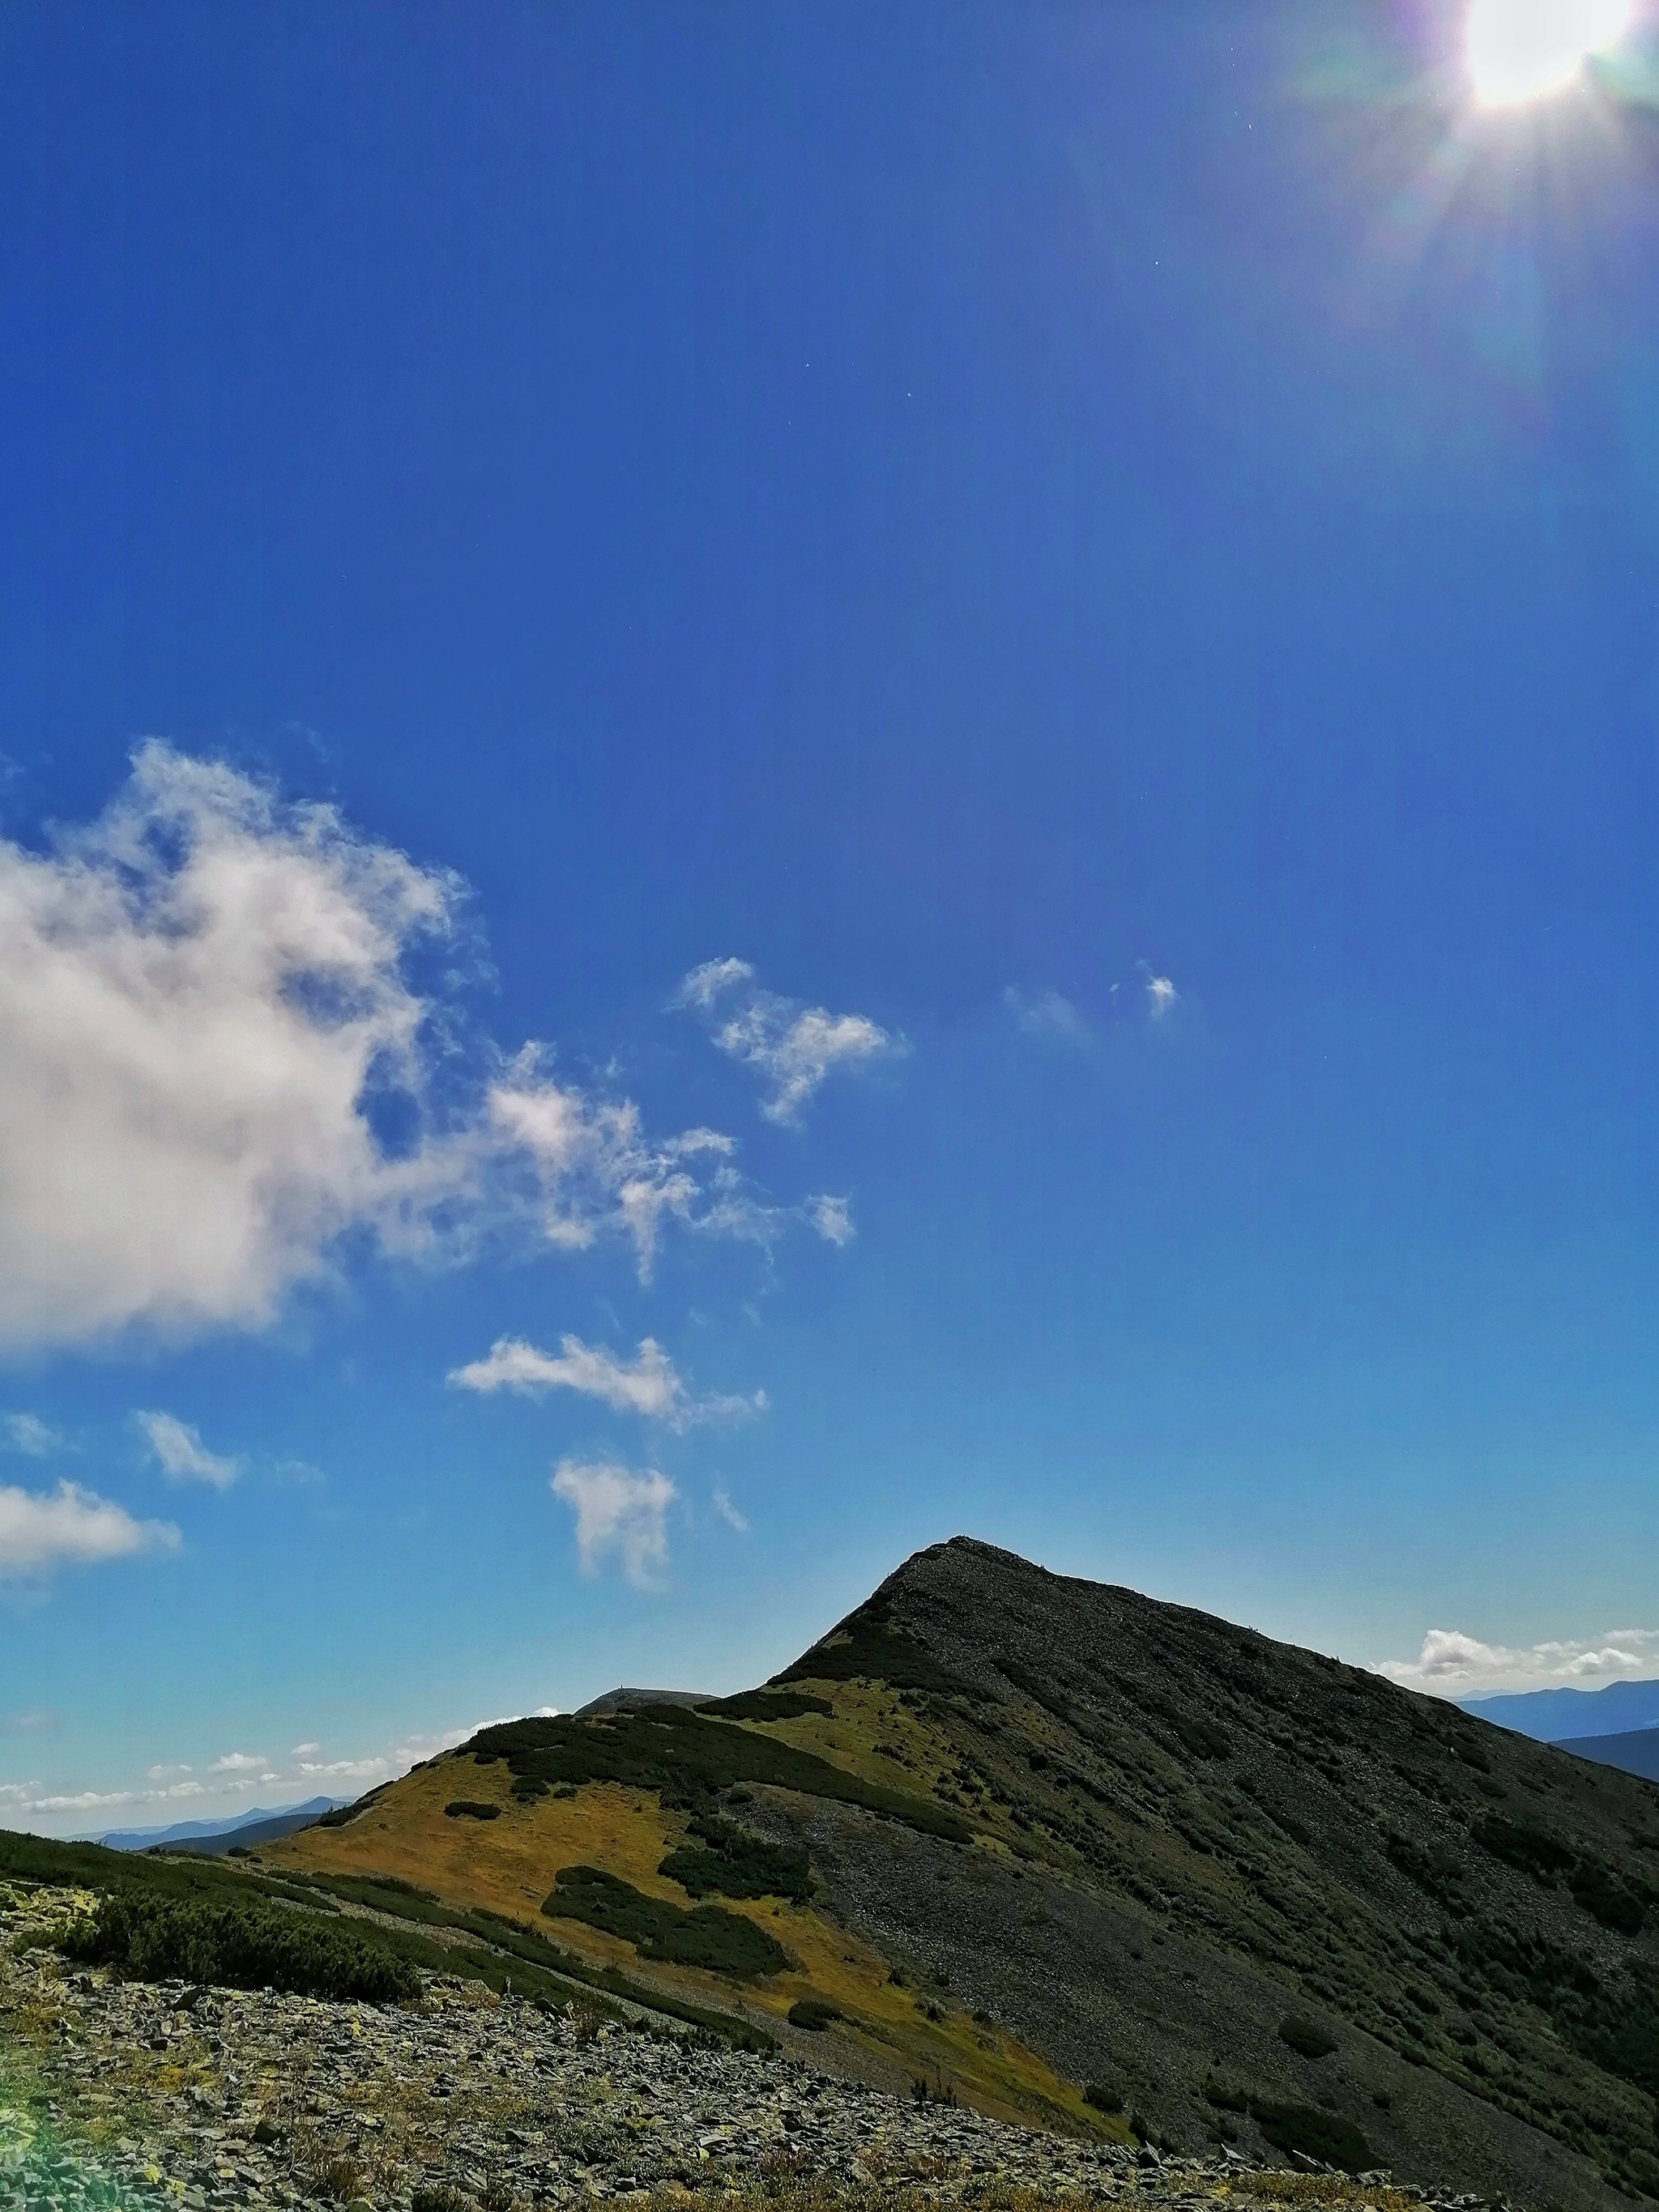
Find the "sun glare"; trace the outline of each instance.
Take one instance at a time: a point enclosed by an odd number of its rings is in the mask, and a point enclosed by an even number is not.
[[[1633,13],[1632,0],[1472,0],[1466,28],[1466,62],[1476,100],[1482,107],[1510,107],[1564,92],[1577,80],[1587,58],[1615,45],[1629,28]]]

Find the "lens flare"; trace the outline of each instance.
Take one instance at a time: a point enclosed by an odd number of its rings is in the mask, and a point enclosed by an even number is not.
[[[1615,45],[1631,27],[1633,0],[1472,0],[1466,28],[1465,59],[1476,100],[1484,107],[1514,106],[1565,91],[1577,80],[1587,58]]]

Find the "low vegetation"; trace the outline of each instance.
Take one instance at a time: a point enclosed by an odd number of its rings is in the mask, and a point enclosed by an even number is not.
[[[444,1809],[447,1816],[453,1819],[465,1818],[478,1820],[492,1820],[500,1817],[501,1808],[497,1803],[471,1800],[455,1800],[447,1804]]]
[[[772,1937],[750,1920],[717,1907],[702,1906],[688,1911],[647,1896],[620,1878],[592,1867],[575,1866],[562,1870],[556,1888],[541,1907],[549,1917],[574,1919],[631,1942],[643,1957],[678,1966],[702,1968],[743,1981],[780,1972],[787,1963],[787,1954]]]
[[[771,1844],[716,1815],[695,1815],[688,1826],[690,1840],[669,1853],[659,1864],[659,1874],[678,1883],[695,1897],[715,1894],[742,1899],[778,1895],[804,1905],[814,1891],[806,1851]]]
[[[924,1800],[873,1784],[786,1742],[678,1705],[659,1705],[585,1721],[565,1717],[519,1720],[483,1729],[458,1755],[492,1763],[504,1758],[515,1779],[515,1794],[532,1794],[553,1785],[610,1781],[657,1792],[663,1805],[706,1811],[716,1793],[745,1783],[771,1784],[812,1796],[856,1804],[927,1833],[967,1842],[973,1832],[963,1820]]]
[[[219,1903],[118,1893],[103,1897],[90,1915],[70,1923],[60,1934],[58,1946],[68,1958],[111,1967],[129,1978],[153,1982],[178,1979],[245,1989],[267,1987],[331,2000],[380,2002],[410,2000],[419,1992],[418,1975],[411,1964],[347,1932],[344,1928],[264,1904]]]
[[[806,1997],[796,2001],[789,2008],[787,2018],[790,2024],[810,2032],[822,2031],[843,2016],[838,2008],[821,1999]]]

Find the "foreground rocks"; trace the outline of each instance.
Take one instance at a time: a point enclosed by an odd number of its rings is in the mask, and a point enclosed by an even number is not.
[[[53,1953],[27,1946],[75,1900],[67,1893],[36,1893],[11,1899],[8,1954],[0,1954],[0,2209],[183,2204],[193,2211],[333,2203],[363,2212],[507,2212],[658,2191],[820,2203],[878,2197],[1013,2208],[1054,2202],[1343,2203],[1396,2212],[1425,2201],[1385,2179],[1250,2173],[1236,2157],[1159,2160],[1155,2153],[1052,2137],[936,2102],[917,2103],[817,2075],[797,2062],[493,1996],[479,1984],[436,1978],[417,2007],[376,2008],[280,1995],[122,1984],[66,1969]]]

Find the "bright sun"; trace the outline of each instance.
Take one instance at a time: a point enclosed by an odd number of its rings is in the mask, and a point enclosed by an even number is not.
[[[1512,106],[1559,93],[1575,82],[1587,58],[1615,45],[1631,26],[1634,0],[1471,0],[1466,30],[1466,61],[1477,101],[1485,107]]]

